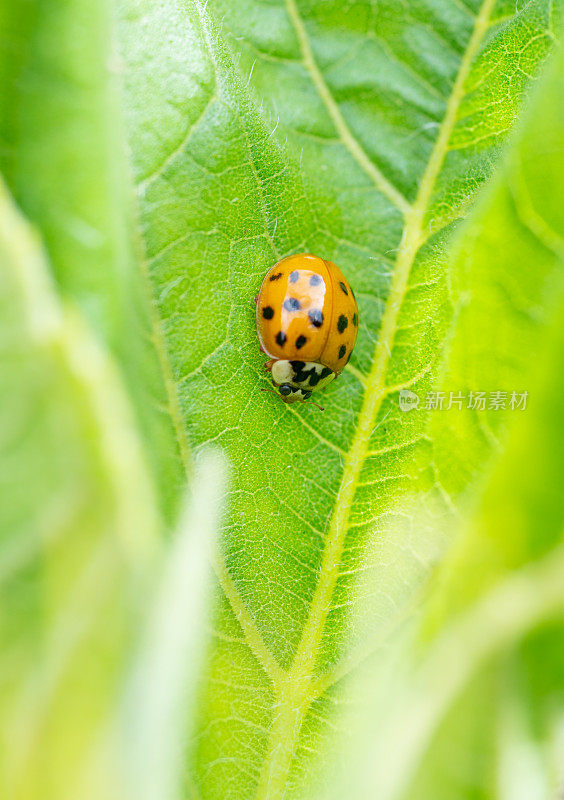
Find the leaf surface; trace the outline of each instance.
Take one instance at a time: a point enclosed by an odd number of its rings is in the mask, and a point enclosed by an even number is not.
[[[121,0],[119,33],[124,75],[124,103],[139,200],[139,223],[181,412],[174,418],[178,437],[196,449],[210,440],[225,448],[234,467],[229,516],[217,572],[222,591],[200,714],[200,737],[192,753],[191,770],[200,798],[304,798],[318,795],[315,767],[327,770],[330,757],[320,757],[340,715],[342,664],[369,632],[383,636],[397,624],[444,543],[436,533],[415,541],[401,498],[421,492],[437,505],[451,502],[437,472],[425,413],[405,415],[398,409],[397,392],[404,386],[423,396],[435,380],[452,311],[448,287],[448,246],[454,229],[495,163],[501,138],[512,123],[531,74],[540,66],[554,37],[553,4],[531,1],[514,12],[504,3],[409,3],[401,16],[395,4],[285,3],[136,3]],[[255,335],[253,297],[267,268],[287,253],[306,250],[334,259],[347,274],[359,298],[361,328],[350,368],[326,391],[323,416],[310,407],[289,408],[259,389],[265,386]]]

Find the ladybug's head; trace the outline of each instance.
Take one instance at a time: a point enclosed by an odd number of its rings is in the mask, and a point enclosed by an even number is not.
[[[289,383],[282,383],[281,385],[275,386],[282,400],[286,403],[303,402],[311,397],[312,391],[293,386]]]
[[[271,371],[273,390],[262,390],[265,391],[272,391],[280,396],[284,403],[289,404],[300,402],[307,402],[312,394],[312,390],[309,386],[310,371],[303,375],[301,374],[306,363],[302,361],[273,360],[264,365]]]

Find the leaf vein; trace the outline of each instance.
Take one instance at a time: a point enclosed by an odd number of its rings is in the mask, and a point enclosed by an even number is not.
[[[393,186],[370,158],[350,129],[341,112],[316,62],[303,21],[301,17],[295,0],[286,0],[286,8],[296,34],[300,47],[303,63],[310,75],[315,88],[324,104],[343,143],[355,160],[363,170],[372,180],[380,191],[405,215],[410,208],[410,204],[397,188]]]
[[[156,180],[163,175],[166,170],[182,152],[186,147],[191,137],[207,113],[210,107],[216,98],[216,94],[212,92],[202,111],[192,125],[190,125],[181,141],[154,172],[138,183],[138,191],[142,193]]]

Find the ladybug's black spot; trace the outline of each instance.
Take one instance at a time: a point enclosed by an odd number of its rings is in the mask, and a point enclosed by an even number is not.
[[[308,399],[311,397],[312,393],[312,391],[310,390],[304,390],[302,389],[300,390],[304,398],[304,399]]]
[[[347,328],[348,324],[348,318],[344,315],[340,315],[339,317],[337,326],[339,333],[343,333],[346,328]]]
[[[358,316],[356,312],[355,312],[352,319],[353,325],[356,327],[358,327]]]
[[[272,275],[269,279],[270,282],[276,281],[282,277],[282,272],[279,272],[279,273]]]
[[[301,335],[299,336],[298,336],[295,343],[297,348],[297,349],[301,349],[306,343],[307,342],[307,338],[305,336]]]
[[[346,348],[345,345],[342,345],[339,349],[338,358],[341,359],[343,358],[346,352]]]
[[[267,306],[262,309],[263,318],[267,320],[268,320],[272,319],[274,315],[274,311],[272,307],[268,306]]]
[[[285,343],[287,338],[286,334],[282,331],[281,331],[277,333],[276,338],[276,342],[279,346],[283,347]]]
[[[310,277],[309,282],[310,286],[317,286],[323,282],[323,278],[318,274],[312,274]]]
[[[291,297],[284,301],[283,305],[286,310],[290,312],[296,311],[300,309],[301,307],[300,301],[297,298]]]
[[[288,384],[283,384],[279,387],[279,391],[280,395],[284,396],[288,396],[292,391],[292,387]]]
[[[345,286],[344,282],[340,281],[339,284],[343,292],[348,296],[348,291],[346,285]],[[272,281],[272,278],[271,279]]]
[[[290,273],[289,280],[291,283],[295,283],[298,281],[299,277],[299,273],[296,269]]]
[[[325,367],[324,367],[320,374],[320,380],[324,379],[329,376],[332,372],[331,368]]]
[[[308,312],[308,317],[312,325],[317,328],[321,327],[323,323],[323,313],[318,309],[313,309]]]
[[[321,374],[316,371],[315,371],[310,375],[309,380],[309,382],[310,386],[314,387],[318,384],[321,378]]]

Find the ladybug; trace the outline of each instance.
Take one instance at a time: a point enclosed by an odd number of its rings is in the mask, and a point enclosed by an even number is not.
[[[324,388],[338,376],[348,362],[355,344],[358,327],[358,308],[353,290],[339,268],[333,263],[309,253],[301,253],[284,258],[269,269],[264,278],[256,302],[256,325],[261,350],[271,358],[265,365],[265,370],[271,372],[273,386],[285,403],[303,402],[308,400],[314,391]]]

